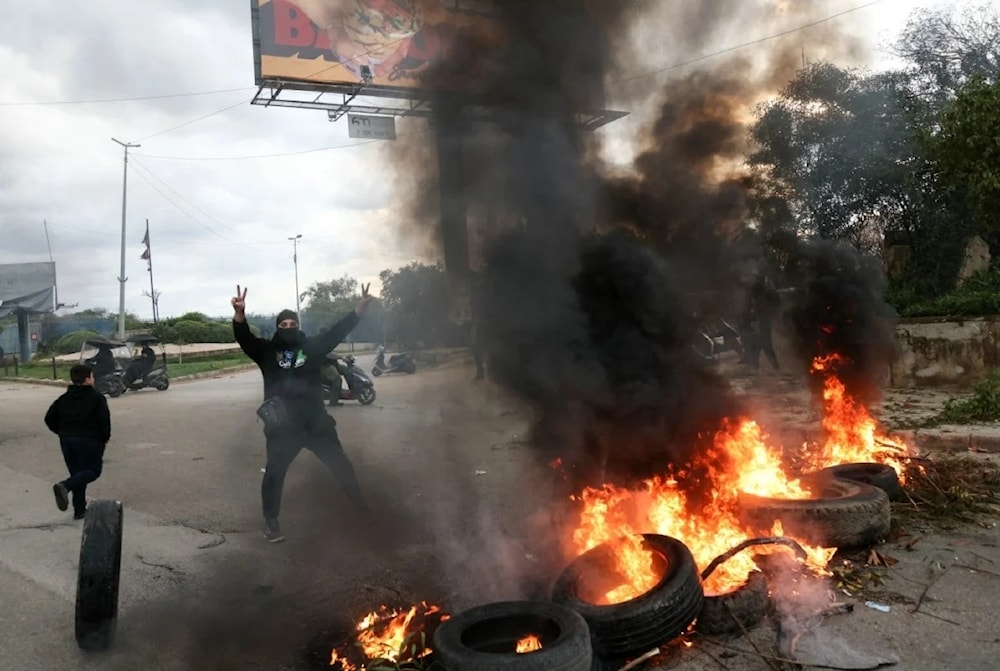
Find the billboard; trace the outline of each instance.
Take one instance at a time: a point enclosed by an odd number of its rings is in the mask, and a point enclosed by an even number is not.
[[[364,81],[366,94],[405,98],[421,98],[421,90],[431,89],[470,93],[488,72],[495,69],[497,59],[507,58],[504,22],[494,10],[504,0],[251,0],[256,85],[305,90],[352,91]],[[587,0],[563,0],[556,16],[549,12],[544,19],[550,30],[545,39],[557,39],[560,34],[572,34],[575,46],[566,52],[574,64],[568,67],[564,85],[580,109],[596,109],[604,106],[603,81],[606,36],[589,10]]]
[[[492,0],[252,0],[255,22],[256,84],[276,80],[307,82],[312,84],[355,85],[370,75],[369,85],[415,90],[423,85],[423,77],[432,66],[442,63],[459,65],[465,76],[474,76],[477,64],[468,60],[469,53],[460,54],[461,46],[475,43],[480,54],[488,44],[500,44],[499,22],[490,15]]]

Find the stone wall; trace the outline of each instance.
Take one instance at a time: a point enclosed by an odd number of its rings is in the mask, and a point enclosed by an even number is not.
[[[890,386],[903,388],[924,387],[937,387],[967,389],[983,379],[991,368],[1000,367],[1000,316],[954,321],[936,318],[901,320],[896,330],[901,355],[890,371]]]

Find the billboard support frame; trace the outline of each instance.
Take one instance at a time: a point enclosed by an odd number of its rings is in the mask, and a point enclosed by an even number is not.
[[[267,107],[283,107],[326,111],[330,121],[337,121],[349,112],[384,116],[430,118],[435,114],[428,92],[424,92],[378,86],[369,86],[364,80],[351,85],[306,82],[294,80],[266,79],[259,82],[257,91],[250,104]],[[593,131],[628,115],[629,113],[615,110],[595,109],[575,112],[577,124],[584,130]],[[490,122],[496,117],[490,106],[469,105],[462,108],[471,121]],[[385,104],[361,104],[355,101],[359,95],[381,99]]]

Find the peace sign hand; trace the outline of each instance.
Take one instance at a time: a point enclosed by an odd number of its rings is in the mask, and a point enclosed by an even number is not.
[[[356,306],[355,311],[358,316],[363,316],[369,305],[375,298],[369,295],[370,283],[366,285],[362,283],[361,288],[361,296]]]
[[[247,291],[246,287],[241,290],[240,284],[236,286],[236,295],[231,300],[231,304],[234,310],[236,316],[240,317],[245,315],[245,302]]]

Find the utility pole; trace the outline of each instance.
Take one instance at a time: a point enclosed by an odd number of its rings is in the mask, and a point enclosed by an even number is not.
[[[302,320],[300,312],[300,301],[298,275],[297,262],[297,246],[298,240],[302,238],[302,234],[298,234],[297,236],[287,238],[293,242],[293,261],[295,269],[295,286],[296,308],[296,312],[299,316],[299,327],[301,330],[302,324]]]
[[[151,254],[151,244],[149,236],[149,221],[147,217],[146,222],[146,231],[144,239],[146,247],[144,254],[147,264],[147,268],[150,278],[150,291],[149,296],[151,300],[154,326],[158,324],[158,298],[159,294],[155,291],[154,287]]]
[[[125,275],[126,223],[127,191],[128,153],[129,148],[137,148],[142,145],[123,142],[111,137],[111,139],[124,148],[124,161],[121,234],[121,263],[119,280],[120,284],[119,315],[118,334],[119,340],[124,340],[125,336],[125,283],[127,279]]]

